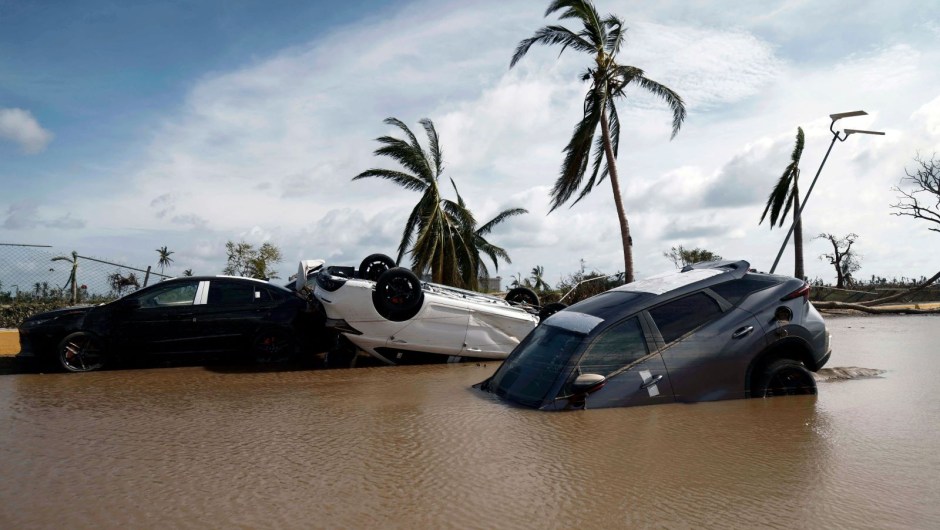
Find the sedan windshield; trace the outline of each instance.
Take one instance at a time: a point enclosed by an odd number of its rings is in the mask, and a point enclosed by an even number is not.
[[[583,342],[584,334],[546,324],[542,324],[536,328],[507,359],[490,380],[487,389],[501,396],[525,405],[536,407],[540,405],[542,401],[568,363],[571,356]]]

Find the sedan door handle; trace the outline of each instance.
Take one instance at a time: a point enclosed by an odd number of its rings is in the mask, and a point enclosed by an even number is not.
[[[641,385],[640,389],[646,389],[654,385],[660,381],[663,377],[662,373],[657,375],[653,376],[650,380],[645,382]]]
[[[732,339],[738,339],[746,336],[755,330],[753,326],[747,326],[739,329],[735,331],[732,335]]]

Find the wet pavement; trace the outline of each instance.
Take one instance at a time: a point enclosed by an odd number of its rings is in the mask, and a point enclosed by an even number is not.
[[[819,383],[819,396],[551,413],[515,408],[468,388],[492,373],[499,363],[321,370],[219,365],[108,371],[86,374],[0,375],[0,528],[72,527],[423,528],[598,528],[602,527],[729,528],[940,528],[940,359],[940,316],[880,316],[828,318],[833,337],[832,367],[862,367],[886,371],[878,376]]]

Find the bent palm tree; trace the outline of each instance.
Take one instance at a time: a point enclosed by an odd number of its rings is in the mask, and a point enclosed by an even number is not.
[[[409,248],[412,255],[412,269],[420,274],[430,270],[433,282],[454,285],[462,284],[457,253],[467,253],[466,242],[458,242],[452,235],[458,232],[454,216],[469,216],[463,224],[476,224],[468,212],[455,203],[442,199],[438,182],[443,169],[443,156],[437,133],[430,119],[419,120],[428,135],[429,151],[424,150],[411,130],[401,120],[391,117],[383,121],[402,129],[408,141],[389,136],[383,136],[377,139],[383,146],[373,152],[378,156],[387,156],[398,162],[406,171],[375,168],[359,173],[353,180],[374,177],[390,180],[409,190],[421,192],[421,197],[407,219],[398,250],[397,262],[400,263]]]
[[[505,250],[488,242],[484,237],[497,225],[509,217],[527,212],[521,209],[507,209],[480,228],[458,192],[456,202],[442,197],[439,180],[443,170],[443,156],[438,135],[432,121],[425,118],[420,121],[428,137],[428,150],[424,149],[407,125],[394,117],[383,121],[402,130],[407,140],[384,135],[376,140],[384,145],[373,152],[378,156],[387,156],[398,162],[406,171],[375,168],[364,171],[352,180],[374,177],[390,180],[409,190],[421,192],[421,196],[407,220],[398,249],[397,263],[401,262],[407,252],[412,254],[411,268],[420,274],[430,271],[433,282],[476,289],[479,275],[489,273],[480,256],[481,252],[487,255],[496,263],[498,257],[510,262]]]
[[[616,58],[622,46],[626,29],[621,19],[611,14],[602,19],[590,0],[553,0],[546,11],[545,16],[560,11],[559,19],[575,19],[584,26],[577,34],[564,26],[556,25],[546,26],[536,31],[533,36],[520,42],[510,62],[510,69],[523,57],[534,44],[561,45],[563,51],[568,48],[594,56],[594,64],[582,74],[581,81],[591,81],[591,86],[584,99],[583,116],[564,151],[565,157],[560,174],[552,191],[552,211],[568,201],[580,189],[574,205],[591,192],[594,186],[609,175],[621,230],[625,268],[625,280],[628,284],[634,280],[631,233],[622,200],[616,163],[619,147],[620,124],[614,100],[625,97],[628,86],[636,86],[649,92],[666,102],[673,112],[672,137],[676,136],[686,116],[684,104],[680,96],[669,88],[646,77],[642,69],[618,64]],[[594,145],[592,173],[585,184],[584,179]],[[594,140],[598,126],[602,134]]]
[[[463,287],[474,290],[478,289],[479,278],[489,278],[489,271],[480,255],[482,253],[489,257],[494,265],[494,269],[498,272],[498,259],[500,258],[511,264],[510,256],[504,249],[489,242],[485,238],[495,227],[507,219],[514,216],[529,213],[525,208],[509,208],[504,210],[482,226],[478,227],[472,215],[459,214],[455,216],[458,233],[454,235],[467,244],[461,244],[457,248],[467,248],[468,252],[458,253],[459,267],[463,281]],[[452,178],[451,183],[457,196],[458,212],[470,213]]]
[[[161,270],[161,275],[163,275],[164,269],[169,266],[174,260],[170,257],[174,252],[168,250],[168,246],[164,246],[155,250],[158,252],[158,265]]]
[[[800,208],[798,181],[800,171],[799,165],[804,146],[804,133],[801,127],[798,127],[795,144],[791,156],[791,162],[786,167],[783,173],[769,196],[759,224],[763,222],[769,211],[770,214],[770,229],[779,222],[779,227],[783,226],[784,220],[792,206],[794,219],[794,230],[793,237],[795,262],[794,271],[794,276],[801,279],[805,277],[804,270],[802,228],[801,220],[798,216]]]

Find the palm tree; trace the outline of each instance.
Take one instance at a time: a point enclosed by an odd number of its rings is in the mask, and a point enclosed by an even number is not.
[[[525,208],[509,208],[504,210],[482,226],[477,227],[475,221],[458,190],[455,182],[451,178],[451,183],[457,196],[458,211],[454,216],[459,231],[454,235],[462,244],[456,248],[467,248],[467,252],[458,253],[458,257],[461,261],[458,265],[463,282],[461,286],[468,289],[477,290],[479,286],[479,278],[489,278],[489,271],[480,255],[484,254],[492,260],[495,271],[498,271],[498,257],[511,264],[511,259],[505,249],[489,242],[485,238],[495,227],[507,219],[514,216],[529,213]]]
[[[805,278],[804,269],[802,231],[801,220],[798,215],[800,209],[798,181],[800,171],[799,165],[804,146],[804,133],[801,127],[798,127],[795,144],[791,156],[791,160],[769,196],[759,224],[763,222],[769,211],[770,214],[770,229],[779,222],[779,227],[783,226],[785,219],[792,206],[794,221],[794,231],[793,236],[795,263],[794,276],[801,279]]]
[[[574,19],[581,22],[583,28],[576,33],[563,26],[551,25],[537,30],[533,36],[520,42],[510,62],[510,69],[523,57],[534,44],[561,45],[563,51],[569,48],[593,55],[594,63],[581,76],[582,81],[591,81],[591,86],[584,99],[583,116],[564,151],[565,157],[560,174],[552,191],[552,211],[568,201],[580,189],[574,205],[591,192],[595,184],[609,175],[620,224],[625,264],[625,282],[632,282],[634,278],[631,234],[621,196],[616,160],[619,149],[620,124],[615,104],[615,99],[625,97],[628,86],[635,86],[650,92],[667,103],[673,112],[672,137],[676,136],[685,118],[686,112],[682,98],[669,88],[646,77],[643,71],[637,67],[620,65],[615,61],[622,46],[626,30],[621,19],[613,15],[601,18],[590,0],[552,0],[544,16],[560,11],[559,19]],[[585,184],[584,179],[593,145],[594,149],[592,173]],[[598,124],[602,134],[595,140]]]
[[[544,272],[544,267],[539,265],[538,265],[533,268],[531,272],[533,288],[536,290],[547,290],[550,286],[543,280]]]
[[[174,260],[170,257],[174,252],[168,250],[167,246],[164,246],[155,250],[159,254],[158,265],[161,270],[161,275],[163,275],[165,268],[170,266],[170,265]]]
[[[431,120],[425,118],[419,121],[428,136],[428,150],[424,149],[407,125],[395,118],[387,118],[384,123],[398,127],[406,135],[407,141],[387,135],[376,140],[383,145],[373,153],[378,156],[387,156],[398,162],[406,171],[374,168],[361,173],[352,180],[374,177],[390,180],[409,190],[420,192],[421,196],[407,220],[398,249],[397,263],[401,263],[406,251],[412,254],[411,268],[420,274],[430,270],[433,282],[471,288],[476,285],[478,272],[487,270],[478,255],[482,251],[494,260],[498,257],[508,260],[505,250],[487,242],[484,237],[497,225],[508,217],[525,212],[518,209],[507,210],[478,229],[476,221],[458,193],[458,202],[442,198],[439,180],[443,170],[443,156],[438,135]]]

